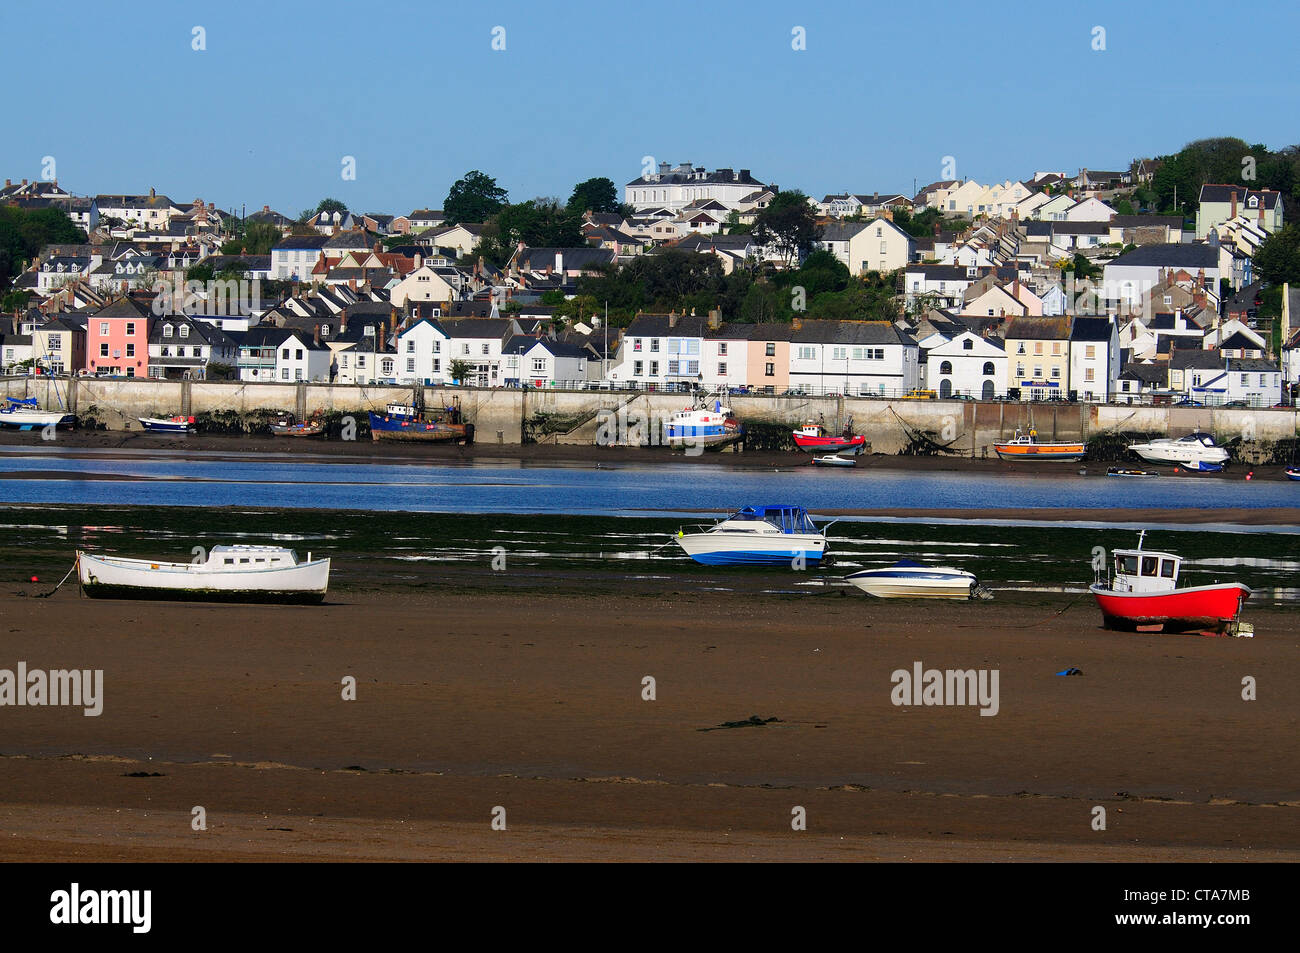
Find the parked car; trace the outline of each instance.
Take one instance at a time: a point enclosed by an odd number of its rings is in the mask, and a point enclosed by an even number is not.
[[[912,389],[903,395],[902,399],[906,399],[933,400],[938,399],[936,391],[923,389]]]

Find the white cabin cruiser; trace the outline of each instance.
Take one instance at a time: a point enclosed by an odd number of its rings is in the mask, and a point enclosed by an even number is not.
[[[768,505],[745,508],[714,525],[689,534],[680,530],[674,541],[695,561],[707,565],[786,565],[796,569],[817,565],[827,554],[827,541],[824,533],[825,527],[818,529],[803,507],[790,505]]]
[[[273,602],[318,603],[323,601],[327,590],[330,565],[330,559],[300,561],[293,550],[277,546],[231,545],[213,547],[202,561],[171,562],[77,553],[77,569],[83,592],[89,597],[200,600],[236,602]]]
[[[1217,445],[1212,435],[1198,431],[1176,439],[1156,439],[1146,443],[1129,445],[1129,449],[1148,462],[1157,464],[1180,465],[1193,470],[1219,470],[1229,457],[1228,451]]]

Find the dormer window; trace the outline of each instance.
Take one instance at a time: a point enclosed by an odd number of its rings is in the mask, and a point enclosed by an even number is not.
[[[179,329],[179,336],[182,338],[187,338],[189,335],[189,326],[185,325],[181,325]]]
[[[163,330],[163,337],[169,338],[173,336],[173,326],[170,324],[165,324]]]

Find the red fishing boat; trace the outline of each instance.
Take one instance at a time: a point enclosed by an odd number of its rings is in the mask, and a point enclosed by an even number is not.
[[[866,444],[866,437],[862,435],[852,436],[851,425],[846,427],[844,433],[839,436],[828,435],[820,425],[810,422],[793,432],[793,440],[800,450],[856,453],[861,452]]]
[[[1145,533],[1141,531],[1137,549],[1117,549],[1113,551],[1114,577],[1107,583],[1100,570],[1098,580],[1090,588],[1102,612],[1107,628],[1134,631],[1186,632],[1190,631],[1235,632],[1242,606],[1253,590],[1236,582],[1187,587],[1178,587],[1181,558],[1170,553],[1142,550]]]

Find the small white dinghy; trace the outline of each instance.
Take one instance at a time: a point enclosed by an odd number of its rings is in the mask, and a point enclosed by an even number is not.
[[[868,594],[880,598],[926,598],[969,599],[975,597],[978,584],[976,577],[969,572],[949,567],[929,567],[904,558],[891,566],[864,570],[849,575],[844,579]]]
[[[272,546],[233,545],[212,547],[205,560],[181,563],[96,555],[78,551],[77,568],[82,591],[88,596],[98,598],[132,598],[242,602],[321,603],[326,595],[330,566],[330,559],[300,561],[293,550]]]

